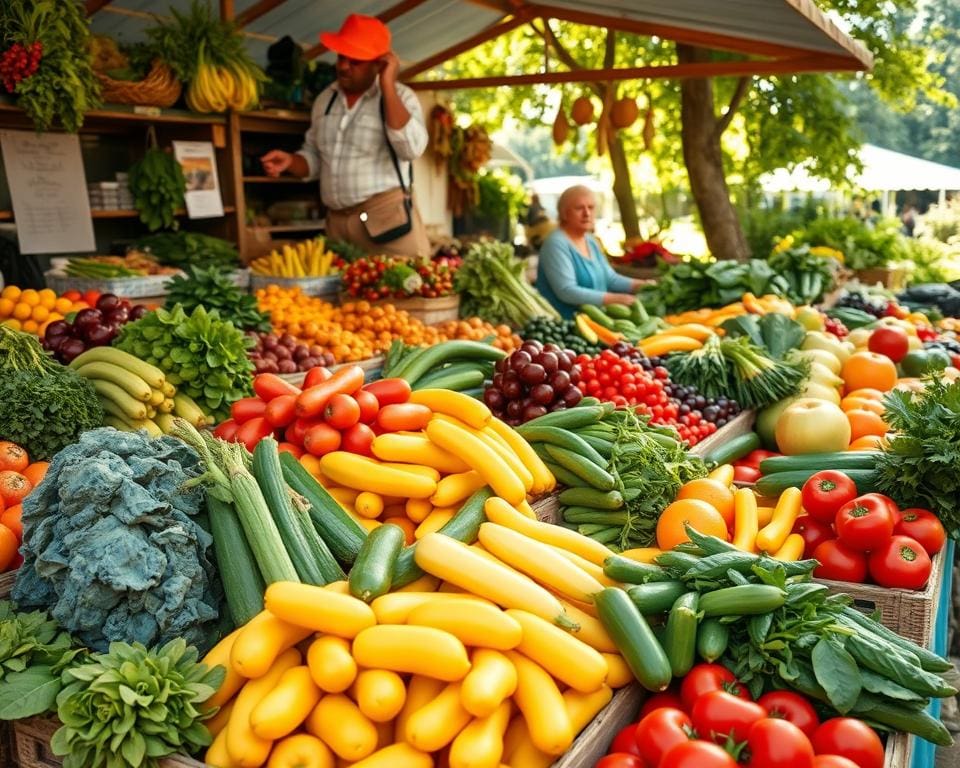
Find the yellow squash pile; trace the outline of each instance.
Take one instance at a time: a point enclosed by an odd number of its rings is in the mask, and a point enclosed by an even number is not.
[[[314,239],[302,241],[293,246],[286,244],[280,249],[275,249],[268,254],[252,261],[249,266],[254,274],[275,277],[321,277],[331,275],[335,255],[331,250],[325,250],[324,238],[320,237]]]

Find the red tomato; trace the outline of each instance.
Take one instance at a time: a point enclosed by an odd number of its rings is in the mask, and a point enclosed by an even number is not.
[[[772,691],[761,696],[757,703],[764,708],[770,718],[779,718],[789,721],[799,728],[808,738],[812,738],[820,722],[815,710],[809,700],[799,694],[789,691]]]
[[[876,549],[870,554],[868,564],[871,577],[878,585],[890,588],[921,589],[926,583],[931,573],[932,564],[929,556],[923,547],[913,539],[906,536],[892,536],[886,544]]]
[[[814,750],[809,739],[797,726],[787,720],[774,718],[764,718],[753,725],[747,739],[751,755],[750,768],[813,768]]]
[[[903,359],[909,351],[909,338],[905,330],[897,327],[881,326],[872,332],[868,340],[868,350],[888,357],[895,363]]]
[[[364,424],[358,423],[347,429],[342,434],[342,440],[341,449],[353,453],[370,457],[373,455],[371,447],[375,434],[373,430],[368,426]]]
[[[730,735],[737,742],[744,740],[755,722],[766,717],[766,710],[758,704],[738,697],[721,690],[706,693],[698,698],[691,711],[691,718],[697,732],[701,738],[710,739],[722,745]]]
[[[606,755],[595,764],[595,768],[645,768],[643,761],[637,756],[631,753],[617,752]]]
[[[688,741],[694,725],[687,714],[677,709],[661,708],[653,711],[640,721],[635,730],[635,739],[640,755],[648,765],[657,766],[664,754],[677,744]]]
[[[292,384],[271,373],[263,373],[254,377],[253,384],[253,388],[256,395],[263,401],[268,402],[274,398],[281,395],[299,395],[301,390]]]
[[[915,540],[932,556],[939,552],[945,544],[946,538],[944,527],[936,516],[928,510],[920,508],[909,508],[901,511],[899,520],[895,525],[894,534],[906,536]]]
[[[329,400],[337,394],[351,394],[363,385],[364,377],[363,369],[355,365],[350,365],[339,369],[326,380],[303,391],[297,398],[297,412],[300,417],[308,417],[321,416]]]
[[[243,423],[237,431],[234,439],[238,442],[242,443],[249,451],[253,451],[257,443],[262,439],[272,434],[273,430],[272,426],[263,416],[253,418]]]
[[[760,449],[755,449],[737,462],[738,463],[759,470],[760,462],[765,459],[779,456],[783,454],[771,451]]]
[[[317,366],[308,370],[305,376],[303,384],[303,389],[307,389],[328,380],[333,375],[331,371],[325,367],[321,366]]]
[[[425,428],[432,417],[432,411],[426,406],[413,403],[383,405],[377,415],[376,423],[384,432],[411,431],[417,431]]]
[[[341,436],[340,432],[328,424],[321,422],[311,426],[305,431],[303,443],[306,450],[314,456],[321,457],[339,448],[341,443]]]
[[[302,456],[304,452],[302,448],[291,443],[287,442],[281,442],[278,446],[278,452],[288,452],[298,459]]]
[[[895,522],[894,512],[884,496],[877,494],[866,494],[846,503],[837,512],[835,523],[838,539],[848,548],[863,552],[869,552],[882,546],[889,541],[892,535]]]
[[[379,402],[374,394],[368,391],[362,389],[353,394],[355,399],[360,407],[360,422],[366,424],[370,424],[374,422],[380,407]]]
[[[701,696],[708,692],[716,690],[724,690],[746,700],[751,700],[750,694],[744,686],[738,682],[732,672],[722,665],[708,663],[695,665],[683,679],[681,685],[680,694],[685,710],[692,711],[694,705]]]
[[[233,402],[230,407],[231,417],[237,422],[241,424],[254,418],[264,416],[267,404],[258,397],[246,397]]]
[[[817,578],[851,582],[856,583],[863,583],[867,576],[867,562],[866,557],[863,553],[848,548],[838,540],[828,540],[817,547],[813,554],[814,559],[818,560],[819,564],[813,573]]]
[[[214,436],[222,440],[229,442],[234,441],[236,433],[240,425],[232,419],[228,419],[216,427],[213,431]]]
[[[672,690],[668,690],[653,695],[646,699],[640,710],[640,719],[658,708],[671,708],[683,710],[684,705],[682,700],[676,691]]]
[[[84,292],[83,296],[83,300],[88,303],[91,307],[95,307],[97,302],[101,295],[101,292],[96,290],[91,289]]]
[[[359,422],[361,412],[360,407],[356,400],[348,394],[334,394],[327,403],[324,410],[324,419],[326,423],[338,430],[344,430]]]
[[[816,755],[813,764],[813,768],[858,768],[857,764],[846,757],[835,755]]]
[[[265,418],[276,428],[285,428],[294,422],[296,417],[295,409],[296,405],[296,395],[291,394],[289,395],[283,395],[273,398],[266,406],[264,414]]]
[[[808,514],[797,518],[792,529],[792,533],[799,533],[804,541],[804,549],[803,558],[811,558],[815,550],[821,543],[835,538],[834,531],[828,523],[822,522]]]
[[[760,470],[756,468],[741,464],[739,465],[734,465],[734,480],[738,482],[747,483],[755,483],[761,476]]]
[[[634,722],[628,724],[621,729],[614,738],[609,749],[609,753],[626,753],[634,755],[641,755],[636,738],[636,732],[639,722]]]
[[[730,755],[717,745],[706,741],[697,740],[683,742],[676,745],[667,752],[657,768],[737,768],[737,763]]]
[[[406,403],[409,399],[411,392],[411,388],[409,384],[406,380],[398,378],[380,379],[364,386],[363,389],[375,395],[381,407],[392,404],[397,404]]]
[[[844,472],[833,470],[824,470],[813,475],[805,482],[802,488],[802,505],[808,514],[821,522],[833,523],[839,509],[858,495],[855,483]]]
[[[296,419],[292,424],[287,427],[284,433],[285,440],[299,446],[303,446],[306,431],[315,425],[322,422],[322,420],[316,419]]]
[[[814,749],[819,754],[838,755],[849,759],[861,768],[882,768],[884,761],[884,751],[882,742],[874,730],[862,721],[855,718],[838,717],[824,721],[814,734],[813,743]]]

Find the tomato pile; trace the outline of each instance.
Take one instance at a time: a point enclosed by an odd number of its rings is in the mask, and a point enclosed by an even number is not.
[[[804,537],[804,557],[812,557],[821,562],[814,574],[820,578],[862,583],[868,580],[888,588],[920,589],[926,584],[932,569],[931,557],[943,548],[946,538],[943,526],[933,512],[917,508],[901,510],[893,500],[879,493],[857,494],[856,484],[844,473],[836,470],[825,470],[810,477],[802,488],[802,504],[807,513],[796,520],[794,531]]]
[[[343,283],[347,292],[352,296],[373,301],[389,298],[404,298],[415,297],[434,298],[453,294],[453,277],[462,260],[458,257],[443,257],[433,260],[418,260],[395,256],[376,255],[358,259],[350,264],[341,265]]]
[[[9,441],[0,441],[0,572],[14,570],[24,561],[18,550],[22,539],[23,530],[21,521],[22,503],[43,479],[49,466],[49,462],[41,461],[31,462],[27,452],[21,446]]]
[[[678,690],[671,690],[651,696],[643,705],[637,721],[624,727],[614,738],[609,754],[598,761],[595,768],[736,768],[743,765],[753,768],[883,768],[885,748],[875,731],[857,718],[837,717],[821,722],[812,704],[802,695],[789,691],[770,691],[755,701],[729,670],[719,664],[699,664],[691,669]]]
[[[14,44],[0,55],[0,79],[8,93],[13,93],[20,81],[28,78],[35,74],[41,61],[43,50],[43,44],[39,40],[33,42],[28,48],[19,42]]]

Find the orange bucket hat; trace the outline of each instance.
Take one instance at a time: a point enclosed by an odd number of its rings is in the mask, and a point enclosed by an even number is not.
[[[391,33],[384,23],[377,18],[360,14],[351,14],[346,18],[338,33],[326,32],[320,34],[320,41],[327,48],[348,58],[360,61],[372,61],[389,52],[391,45]]]

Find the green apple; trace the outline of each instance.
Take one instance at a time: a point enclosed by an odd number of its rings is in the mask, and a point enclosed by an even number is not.
[[[835,404],[822,400],[810,398],[801,398],[787,407],[780,415],[776,423],[775,436],[780,451],[787,455],[841,451],[846,450],[850,442],[851,428],[845,413]]]
[[[789,405],[798,400],[800,396],[792,396],[776,402],[759,411],[756,418],[755,429],[765,448],[776,451],[777,447],[775,436],[776,423],[781,414]]]
[[[795,315],[794,319],[802,325],[807,331],[822,331],[824,328],[824,322],[822,314],[817,310],[809,306],[799,307]]]

